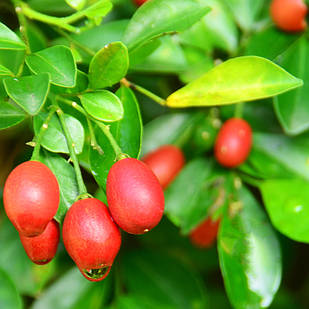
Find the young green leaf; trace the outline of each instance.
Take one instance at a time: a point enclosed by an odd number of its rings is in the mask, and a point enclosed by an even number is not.
[[[80,96],[81,102],[87,113],[96,119],[107,122],[112,122],[121,120],[123,118],[124,112],[122,104],[119,98],[111,92],[106,90],[101,90],[103,91],[98,91],[84,94]]]
[[[262,193],[264,203],[267,211],[274,226],[282,233],[293,240],[301,242],[309,243],[309,228],[308,224],[309,214],[309,201],[308,182],[301,179],[279,179],[275,180],[267,180],[263,182],[260,188]]]
[[[49,167],[56,177],[59,185],[60,191],[60,202],[59,206],[55,219],[60,223],[62,223],[64,218],[67,211],[75,201],[79,194],[77,182],[73,166],[65,159],[58,155],[50,153],[51,152],[44,151],[40,158],[43,163]]]
[[[38,75],[25,76],[18,78],[9,77],[3,80],[6,91],[10,98],[13,100],[29,114],[33,116],[37,114],[43,106],[46,100],[49,90],[49,76],[46,72]]]
[[[4,24],[0,22],[0,49],[9,50],[25,50],[26,47],[22,40],[11,30],[5,25]]]
[[[170,32],[177,32],[187,29],[203,17],[209,10],[208,6],[200,1],[194,0],[169,0],[168,5],[167,5],[166,0],[156,0],[147,2],[139,8],[133,16],[124,34],[124,42],[128,47],[130,51],[142,45],[147,41],[151,39]]]
[[[94,20],[97,26],[101,24],[102,18],[108,14],[112,8],[112,5],[111,1],[107,0],[100,0],[98,1],[97,1],[93,4],[83,11],[83,14],[89,18]]]
[[[279,287],[281,279],[281,256],[279,243],[274,232],[265,215],[255,200],[247,190],[243,188],[238,192],[242,208],[232,215],[226,214],[221,222],[220,227],[218,243],[218,247],[220,266],[224,281],[226,291],[231,303],[234,308],[264,308],[270,305]]]
[[[264,58],[253,56],[245,56],[231,59],[215,67],[199,78],[173,93],[167,99],[167,105],[171,107],[181,107],[204,106],[222,105],[254,100],[274,96],[295,88],[302,86],[302,80],[296,78],[274,63]]]
[[[44,134],[41,143],[43,147],[52,152],[61,153],[69,153],[67,142],[60,123],[57,116],[54,115],[49,123],[48,128]],[[77,154],[81,153],[83,149],[84,141],[84,129],[80,121],[73,117],[69,115],[65,114],[65,121],[75,146],[75,150]],[[45,120],[48,114],[44,112],[40,112],[37,116],[34,117],[34,122],[33,122],[35,134],[39,134],[38,133]]]
[[[26,114],[20,109],[11,104],[4,101],[2,102],[1,100],[0,105],[0,130],[8,128],[12,126],[16,125],[21,122],[26,118]]]
[[[114,42],[107,45],[96,53],[97,54],[93,57],[89,67],[89,74],[90,88],[95,89],[109,87],[120,81],[126,74],[128,70],[129,65],[129,61],[128,52],[126,47],[123,43],[119,42]]]
[[[51,83],[59,86],[66,87],[70,88],[75,86],[76,80],[77,70],[73,55],[70,49],[66,46],[58,45],[59,46],[54,46],[29,55],[26,58],[26,62],[28,66],[35,74],[46,73],[50,74],[50,79]]]
[[[309,70],[304,69],[309,66],[309,41],[304,37],[302,37],[287,50],[284,54],[280,56],[280,64],[288,71],[304,80],[304,86],[274,98],[275,108],[278,118],[286,133],[295,135],[303,132],[309,128],[309,112],[308,108],[309,100]]]

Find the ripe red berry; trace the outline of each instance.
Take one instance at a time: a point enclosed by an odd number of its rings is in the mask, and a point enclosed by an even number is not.
[[[237,167],[246,160],[250,152],[252,144],[252,131],[250,126],[245,120],[237,118],[231,118],[223,124],[220,130],[216,139],[215,146],[215,157],[220,164],[227,167]]]
[[[196,228],[190,233],[190,239],[193,244],[197,247],[202,248],[210,248],[216,239],[218,231],[220,220],[214,221],[213,222],[211,218],[208,218],[204,221]]]
[[[64,220],[62,232],[63,240],[66,249],[68,253],[74,261],[81,272],[89,281],[99,281],[104,279],[108,274],[115,258],[120,248],[121,242],[121,235],[119,229],[113,221],[106,205],[97,199],[93,198],[87,198],[74,203],[68,211]]]
[[[135,4],[138,6],[140,6],[146,2],[148,0],[134,0]]]
[[[181,150],[177,147],[172,145],[164,145],[146,155],[142,160],[144,162],[149,166],[158,179],[162,187],[165,188],[171,183],[183,167],[185,163],[185,159],[183,154]]]
[[[5,210],[8,217],[18,231],[23,235],[29,237],[37,236],[43,232],[56,213],[58,208],[60,196],[59,195],[59,188],[57,180],[53,173],[47,166],[40,162],[34,161],[29,161],[21,164],[14,169],[10,174],[7,179],[4,187],[3,198]]]
[[[119,161],[114,164],[110,170],[107,179],[107,185],[106,189],[108,205],[115,222],[125,231],[132,234],[142,234],[149,231],[157,225],[161,219],[164,211],[164,194],[161,186],[158,180],[149,167],[144,163],[136,159],[128,158]]]
[[[60,235],[58,223],[54,220],[51,220],[47,225],[47,226],[43,233],[38,236],[32,237],[27,237],[20,234],[20,239],[25,250],[27,254],[31,261],[39,265],[46,264],[52,260],[56,253],[59,241],[59,235]]]
[[[307,7],[303,0],[273,0],[270,7],[271,16],[273,20],[277,27],[285,31],[295,32],[302,31],[307,27],[305,17],[307,13]]]

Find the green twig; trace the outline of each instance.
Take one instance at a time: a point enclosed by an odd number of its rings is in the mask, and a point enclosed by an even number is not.
[[[259,187],[258,188],[262,185],[263,181],[264,180],[257,179],[245,174],[241,173],[240,172],[239,176],[242,180],[244,182],[255,187]]]
[[[163,106],[167,105],[166,104],[166,101],[162,98],[160,97],[148,90],[127,80],[128,79],[123,78],[121,81],[122,84],[127,87],[130,87],[135,90],[143,94],[151,99],[156,102]]]
[[[73,163],[74,168],[79,189],[80,197],[81,195],[85,195],[87,194],[87,190],[83,180],[78,160],[77,156],[75,152],[75,144],[74,144],[71,136],[66,124],[63,111],[62,111],[55,101],[53,104],[56,108],[56,111],[62,127],[64,134],[66,138],[67,144],[69,151],[71,159]]]
[[[244,103],[237,103],[235,106],[234,117],[237,118],[241,118],[243,117]]]
[[[35,140],[35,147],[32,154],[31,160],[36,161],[40,160],[39,159],[39,155],[41,144],[41,143],[43,136],[48,128],[49,123],[56,110],[56,108],[55,107],[51,107],[51,109],[49,113],[41,127],[38,135],[36,135]]]

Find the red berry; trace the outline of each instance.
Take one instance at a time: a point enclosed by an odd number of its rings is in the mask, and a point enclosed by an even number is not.
[[[47,225],[52,219],[56,213],[58,208],[60,196],[58,183],[56,178],[52,172],[47,166],[40,162],[34,161],[29,161],[21,164],[14,169],[10,174],[7,179],[4,187],[3,198],[5,210],[8,217],[18,231],[23,235],[29,237],[40,235],[45,229]]]
[[[140,6],[146,2],[148,0],[134,0],[135,4],[138,6]]]
[[[108,174],[106,190],[108,203],[112,216],[117,224],[125,231],[132,234],[142,234],[149,231],[157,225],[161,219],[164,211],[164,194],[161,186],[158,180],[149,167],[144,163],[136,159],[128,158],[119,161],[113,165]]]
[[[216,139],[215,146],[215,157],[220,164],[227,167],[237,167],[246,160],[250,152],[252,144],[252,131],[250,126],[245,120],[237,118],[231,118],[223,124],[220,130]]]
[[[190,239],[192,243],[196,246],[200,248],[210,248],[216,239],[218,231],[220,220],[214,221],[213,222],[211,218],[208,218],[204,221],[196,228],[190,233]]]
[[[74,203],[68,211],[64,220],[62,232],[63,240],[66,249],[68,253],[74,261],[81,272],[89,281],[98,281],[102,280],[107,276],[115,258],[120,248],[121,242],[121,235],[119,229],[113,221],[106,205],[97,199],[93,198],[87,198]]]
[[[146,155],[142,160],[146,163],[157,177],[162,187],[165,188],[171,183],[183,167],[185,163],[185,159],[183,154],[181,150],[177,147],[172,145],[164,145]]]
[[[299,31],[303,31],[307,26],[306,22],[305,17],[307,13],[307,7],[303,0],[273,0],[270,7],[271,16],[273,20],[277,27],[285,31],[295,32]]]
[[[60,235],[58,223],[54,220],[51,220],[47,225],[47,226],[43,233],[38,236],[32,237],[27,237],[20,234],[20,239],[25,250],[29,258],[35,263],[39,265],[46,264],[52,260],[56,253],[59,241],[59,235]]]

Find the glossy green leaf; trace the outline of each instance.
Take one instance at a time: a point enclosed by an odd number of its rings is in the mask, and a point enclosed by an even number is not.
[[[309,154],[309,142],[308,135],[304,135],[296,138],[291,138],[283,135],[277,134],[255,133],[254,136],[254,140],[253,144],[255,149],[267,155],[281,165],[287,170],[304,179],[309,180],[309,166],[308,162]]]
[[[29,114],[33,116],[37,114],[43,106],[46,100],[49,90],[49,75],[45,73],[36,75],[25,76],[18,78],[12,78],[12,77],[4,79],[4,83],[6,91],[9,96],[13,100]]]
[[[134,94],[129,88],[122,86],[116,93],[123,103],[124,113],[123,119],[117,122],[111,123],[110,130],[123,152],[129,154],[129,157],[138,158],[141,146],[142,130],[142,122],[138,104]],[[99,185],[105,188],[108,171],[115,162],[115,153],[108,140],[100,129],[97,127],[96,132],[97,141],[104,152],[100,154],[97,150],[93,149],[90,150],[90,163],[92,172]]]
[[[0,130],[8,128],[12,126],[16,125],[21,122],[26,118],[26,114],[20,109],[11,104],[4,101],[0,101]]]
[[[90,88],[95,89],[109,87],[115,84],[121,80],[126,74],[128,70],[129,65],[129,61],[128,52],[126,47],[123,43],[119,42],[114,42],[107,45],[96,53],[97,54],[93,57],[89,67],[89,74]]]
[[[207,296],[203,282],[200,276],[193,269],[189,267],[180,260],[154,251],[144,251],[139,249],[126,254],[123,260],[123,275],[128,291],[150,300],[154,299],[154,303],[160,304],[159,308],[182,308],[186,309],[191,308],[204,309],[208,308]]]
[[[71,51],[68,47],[59,45],[45,49],[30,55],[26,56],[26,62],[29,68],[36,74],[45,73],[49,73],[51,83],[59,86],[66,87],[74,87],[76,82],[76,77],[77,73],[76,64],[73,55]]]
[[[260,187],[262,194],[264,203],[274,226],[282,233],[293,240],[309,243],[309,228],[308,224],[309,212],[309,201],[308,182],[300,179],[278,179],[276,180],[265,180]]]
[[[22,301],[21,297],[18,292],[14,283],[7,273],[1,268],[0,269],[0,308],[5,309],[20,309],[24,306],[22,306]]]
[[[51,85],[51,92],[57,94],[61,94],[65,93],[70,94],[78,94],[83,92],[87,90],[88,88],[88,75],[83,72],[79,70],[77,70],[77,74],[76,83],[74,87],[72,88],[65,88],[53,85]]]
[[[0,49],[11,50],[25,50],[26,47],[22,40],[11,30],[5,25],[4,24],[0,22]]]
[[[124,112],[122,104],[119,98],[111,92],[106,90],[101,90],[103,91],[98,91],[84,94],[80,96],[81,102],[86,111],[93,117],[101,121],[110,122],[121,120],[123,118]]]
[[[68,5],[77,10],[81,10],[87,3],[87,0],[65,0]]]
[[[153,38],[169,32],[182,31],[188,28],[203,17],[209,10],[207,6],[199,1],[195,0],[184,0],[180,1],[176,0],[169,0],[168,6],[166,4],[166,0],[154,0],[146,3],[138,9],[132,18],[124,34],[124,43],[128,46],[129,50],[133,50],[143,44],[147,41]]]
[[[20,73],[23,67],[23,65],[25,58],[25,50],[23,49],[13,49],[15,50],[8,49],[10,50],[4,49],[0,49],[0,64],[8,69],[16,75]]]
[[[279,287],[281,279],[281,256],[279,243],[274,232],[265,215],[256,201],[247,190],[243,188],[239,192],[239,196],[242,206],[238,213],[231,217],[227,213],[221,222],[218,243],[220,266],[227,294],[233,307],[238,309],[257,308],[264,308],[270,305]]]
[[[77,267],[74,267],[66,273],[46,289],[38,299],[32,304],[31,309],[55,309],[53,308],[62,309],[72,309],[87,308],[97,309],[101,308],[109,295],[111,286],[111,282],[108,278],[101,282],[98,282],[94,285],[82,276]]]
[[[49,123],[48,128],[45,132],[42,139],[42,146],[48,150],[52,152],[61,153],[69,153],[67,142],[65,137],[60,123],[57,116],[54,115]],[[65,120],[67,126],[74,144],[76,153],[78,154],[82,152],[84,143],[84,129],[80,121],[73,117],[65,114],[64,116]],[[42,112],[34,117],[34,122],[33,122],[35,134],[39,134],[38,133],[45,120],[48,113]]]
[[[30,49],[32,52],[36,52],[41,50],[47,48],[47,40],[40,28],[34,24],[31,23],[27,23],[27,27],[26,28],[29,44]]]
[[[178,112],[164,115],[157,118],[145,125],[143,135],[142,152],[142,156],[155,149],[165,144],[173,144],[181,140],[185,141],[189,138],[193,128],[199,117],[200,116],[191,112]]]
[[[0,74],[1,78],[3,76],[13,76],[13,73],[8,69],[2,65],[0,65]]]
[[[274,96],[295,88],[302,86],[302,81],[296,78],[277,65],[267,59],[254,56],[245,56],[231,59],[217,66],[198,79],[192,82],[170,95],[167,100],[167,105],[171,107],[209,106],[216,105],[222,105],[254,100]]]
[[[99,0],[95,2],[90,6],[84,10],[83,9],[83,14],[89,18],[94,19],[95,23],[97,26],[101,24],[102,18],[108,14],[112,8],[112,4],[111,1],[107,0]]]
[[[280,55],[296,41],[300,36],[297,34],[289,33],[289,35],[273,26],[265,28],[261,31],[256,33],[250,37],[245,49],[245,55],[254,55],[267,58],[273,60]],[[268,47],[271,46],[271,48]]]
[[[286,133],[295,135],[309,129],[309,71],[305,69],[309,64],[309,45],[308,40],[304,37],[302,37],[287,50],[280,58],[280,64],[288,71],[302,79],[303,79],[304,83],[303,87],[299,88],[287,93],[274,98],[274,102],[275,108],[278,118]]]
[[[162,308],[159,303],[157,303],[155,299],[149,299],[139,295],[131,294],[129,295],[123,295],[117,298],[117,302],[115,306],[115,309],[133,309],[131,308],[138,309],[146,309],[144,308],[151,309],[156,309],[160,307]],[[174,308],[172,306],[170,307],[165,305],[163,309],[170,309]]]
[[[60,190],[60,202],[58,210],[56,216],[55,214],[55,219],[60,223],[62,223],[64,218],[67,211],[75,201],[79,194],[77,182],[73,166],[65,159],[58,155],[45,151],[41,156],[42,162],[48,166],[57,178]]]

